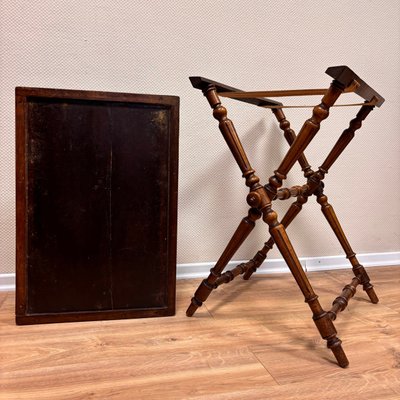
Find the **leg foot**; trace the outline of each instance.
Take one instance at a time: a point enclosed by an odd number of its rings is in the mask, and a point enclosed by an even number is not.
[[[340,367],[345,368],[349,365],[349,362],[347,358],[346,354],[345,354],[341,344],[341,340],[336,337],[336,334],[335,337],[331,339],[328,339],[327,346],[327,347],[331,349]]]
[[[372,284],[371,285],[369,281],[367,284],[363,285],[363,290],[366,291],[367,294],[373,304],[377,304],[379,301],[379,299],[376,294]]]
[[[362,265],[358,264],[358,261],[354,255],[350,261],[354,262],[355,264],[353,267],[353,272],[355,276],[359,279],[361,284],[363,285],[363,289],[367,294],[373,304],[377,304],[379,301],[379,299],[375,292],[373,285],[370,283],[370,279],[365,269]]]
[[[307,301],[314,312],[313,319],[323,339],[327,340],[327,346],[333,353],[340,367],[344,368],[348,366],[349,362],[347,358],[341,345],[342,341],[336,336],[337,332],[333,323],[329,312],[325,312],[320,306],[316,297]]]
[[[265,211],[264,220],[269,225],[271,235],[278,248],[286,262],[289,268],[305,298],[313,314],[313,319],[323,339],[327,340],[328,346],[332,351],[341,367],[345,367],[349,364],[341,345],[341,341],[336,336],[336,330],[328,313],[323,310],[313,289],[303,269],[286,233],[284,226],[277,221],[277,214],[270,208]]]
[[[195,312],[199,306],[200,307],[202,304],[202,302],[198,300],[194,297],[191,299],[191,303],[188,308],[186,312],[186,316],[188,317],[192,317]]]
[[[347,257],[352,265],[354,274],[359,280],[370,299],[372,303],[377,304],[379,300],[374,290],[369,277],[363,266],[359,264],[358,260],[347,239],[331,204],[329,204],[327,196],[321,192],[317,194],[317,202],[321,205],[321,209],[324,215],[331,227],[345,252]]]
[[[243,218],[220,258],[219,259],[216,264],[210,271],[208,278],[202,281],[202,282],[196,291],[187,310],[186,315],[190,317],[202,304],[208,297],[215,286],[217,279],[220,277],[223,270],[236,252],[253,229],[255,225],[255,221],[260,218],[261,214],[257,209],[251,208],[247,217]]]

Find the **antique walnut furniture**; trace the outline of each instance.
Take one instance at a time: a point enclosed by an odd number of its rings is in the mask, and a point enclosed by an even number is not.
[[[25,324],[174,315],[175,309],[177,194],[179,97],[166,96],[33,88],[16,88],[17,229],[17,263],[16,324]]]
[[[242,173],[249,191],[247,202],[250,207],[247,216],[243,218],[224,251],[207,278],[203,280],[195,293],[187,310],[187,316],[192,316],[196,310],[208,297],[212,290],[242,274],[247,281],[266,258],[268,251],[276,244],[305,298],[313,314],[313,320],[322,337],[332,351],[340,367],[348,367],[348,361],[333,323],[339,312],[343,311],[356,292],[356,288],[360,283],[373,303],[378,303],[378,299],[365,269],[359,262],[344,233],[332,206],[324,192],[323,180],[328,171],[355,135],[355,131],[361,127],[363,121],[374,108],[383,105],[384,99],[349,68],[345,66],[328,67],[326,72],[333,80],[328,89],[314,89],[246,92],[200,77],[190,77],[192,85],[203,92],[213,110],[213,116],[219,121],[219,128]],[[351,264],[354,277],[333,302],[332,308],[327,312],[323,309],[302,267],[286,232],[288,226],[300,212],[303,206],[313,194],[321,206],[321,210],[334,232]],[[290,148],[266,185],[262,185],[247,157],[231,120],[227,118],[227,110],[221,103],[220,97],[226,97],[250,103],[260,107],[270,108],[277,119]],[[330,108],[334,106],[339,96],[347,92],[353,92],[363,98],[365,102],[345,105],[361,106],[358,112],[341,135],[326,158],[317,170],[312,169],[303,152],[319,130],[321,122],[328,117]],[[284,105],[267,97],[302,96],[306,95],[322,95],[321,103],[313,107],[311,119],[306,120],[297,136],[292,129],[283,111]],[[241,264],[229,271],[223,272],[227,264],[255,226],[255,222],[261,217],[268,224],[271,237],[250,261]],[[304,185],[282,188],[283,182],[288,173],[297,161],[300,165],[307,181]],[[272,201],[288,199],[292,197],[296,198],[280,222],[272,206]]]

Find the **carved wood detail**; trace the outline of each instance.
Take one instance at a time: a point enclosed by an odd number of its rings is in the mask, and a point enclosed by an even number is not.
[[[247,98],[240,90],[200,77],[191,77],[193,86],[203,91],[213,111],[213,116],[219,121],[219,128],[240,168],[250,190],[246,199],[251,208],[247,217],[242,220],[220,258],[195,293],[187,312],[187,316],[192,316],[196,310],[208,297],[212,290],[225,283],[230,282],[241,274],[246,281],[266,259],[268,253],[276,244],[312,312],[313,320],[322,338],[326,340],[327,346],[334,354],[339,366],[346,367],[349,363],[345,354],[333,323],[339,312],[343,311],[356,292],[356,288],[360,283],[368,295],[372,303],[377,303],[378,299],[365,269],[358,261],[341,227],[337,217],[324,192],[323,180],[325,175],[353,138],[365,119],[373,108],[382,104],[385,100],[346,66],[328,68],[327,73],[334,78],[328,89],[324,90],[321,102],[313,108],[312,116],[305,122],[297,136],[293,130],[282,109],[283,105],[267,98]],[[315,195],[325,217],[337,237],[351,264],[354,276],[350,284],[346,285],[339,296],[334,300],[331,310],[324,311],[310,283],[285,230],[300,212],[311,195]],[[272,110],[290,147],[280,164],[265,186],[261,186],[259,178],[251,166],[232,122],[227,116],[227,111],[220,101],[217,91],[243,94],[229,96],[261,107],[273,106]],[[318,170],[314,172],[303,153],[319,130],[322,121],[328,117],[330,110],[342,92],[353,91],[365,99],[365,103],[344,131]],[[231,271],[222,272],[229,261],[253,229],[256,221],[262,216],[263,221],[269,226],[270,237],[252,259],[235,267]],[[298,160],[307,181],[306,184],[281,189],[284,179]],[[272,207],[273,200],[284,200],[293,197],[298,198],[291,205],[281,221]]]

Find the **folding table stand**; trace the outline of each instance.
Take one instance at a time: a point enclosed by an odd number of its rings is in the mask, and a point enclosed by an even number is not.
[[[344,233],[332,206],[324,192],[324,178],[330,168],[353,138],[363,121],[374,108],[383,104],[384,98],[375,91],[346,66],[328,67],[326,73],[334,79],[328,89],[316,89],[246,92],[200,77],[190,77],[193,87],[201,89],[213,110],[213,115],[219,122],[219,128],[242,173],[249,191],[247,202],[250,208],[247,216],[243,218],[224,251],[206,279],[202,281],[194,295],[186,314],[191,317],[208,297],[212,290],[242,274],[247,280],[264,261],[268,252],[275,243],[286,262],[312,312],[314,321],[323,339],[327,340],[327,345],[332,351],[340,367],[348,367],[348,361],[333,323],[338,313],[344,310],[356,291],[356,287],[361,283],[372,303],[378,303],[378,299],[365,269],[359,262]],[[288,226],[298,214],[311,195],[315,195],[323,213],[334,232],[352,266],[354,277],[333,302],[332,308],[327,312],[323,309],[302,267],[286,232]],[[277,119],[290,148],[267,184],[263,186],[252,168],[231,120],[227,119],[227,109],[221,105],[220,97],[228,97],[263,107],[270,108]],[[345,129],[323,163],[316,171],[312,170],[303,152],[319,130],[321,122],[328,117],[330,107],[333,107],[341,93],[354,92],[364,99],[363,103],[349,104],[361,106],[355,118],[350,121],[349,127]],[[265,97],[301,96],[305,95],[323,95],[321,103],[314,107],[311,118],[305,121],[297,137],[283,111],[284,104]],[[225,267],[253,229],[256,221],[261,217],[268,224],[271,237],[251,260],[223,273]],[[284,180],[297,160],[300,164],[306,180],[305,185],[281,188]],[[274,200],[288,199],[291,197],[297,197],[280,222],[271,204]]]

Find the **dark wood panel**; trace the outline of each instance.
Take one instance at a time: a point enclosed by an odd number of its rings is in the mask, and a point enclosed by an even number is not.
[[[26,88],[17,88],[17,302],[16,307],[17,323],[30,323],[170,315],[174,313],[175,292],[178,117],[179,98],[171,96],[134,95],[109,93]]]
[[[109,266],[110,262],[109,243],[110,218],[109,207],[111,172],[111,141],[107,109],[107,104],[102,103],[95,105],[70,102],[50,102],[45,99],[32,99],[28,105],[28,123],[29,129],[28,150],[28,228],[28,298],[27,309],[28,313],[63,312],[106,309],[111,307],[110,296],[107,289],[109,285]]]
[[[166,279],[168,272],[168,160],[168,136],[163,134],[168,128],[169,111],[164,108],[153,108],[144,113],[142,108],[132,109],[124,107],[113,108],[113,146],[112,196],[111,207],[113,217],[112,224],[112,252],[114,273],[112,274],[114,281],[112,285],[119,289],[113,292],[114,306],[118,308],[128,308],[163,307],[167,305]],[[136,282],[134,291],[130,290],[132,282]],[[129,267],[134,259],[137,268]]]

